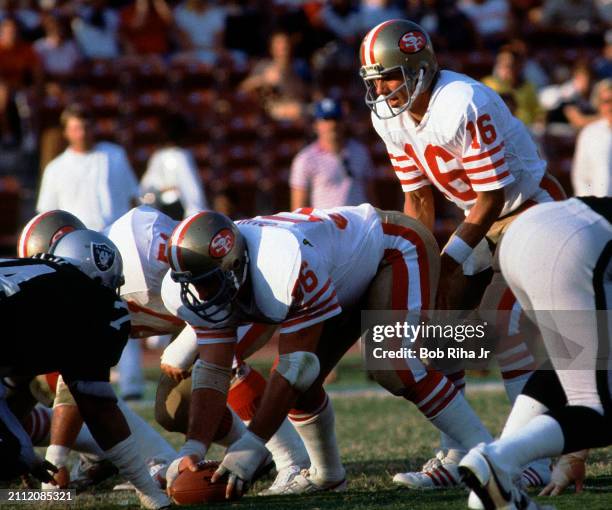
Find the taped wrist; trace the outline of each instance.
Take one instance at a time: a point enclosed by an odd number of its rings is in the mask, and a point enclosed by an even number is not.
[[[466,243],[462,238],[454,234],[450,239],[442,250],[442,254],[446,254],[458,263],[463,264],[472,253],[474,249]]]
[[[293,388],[300,392],[304,392],[312,385],[319,375],[320,369],[320,365],[318,357],[313,352],[300,351],[296,352],[281,354],[276,369],[277,372],[286,379]]]
[[[55,444],[51,444],[46,450],[45,459],[51,463],[55,466],[59,468],[66,467],[68,461],[68,457],[71,449],[65,446]]]
[[[193,364],[197,354],[197,337],[192,327],[186,326],[176,338],[166,348],[162,354],[161,359],[161,363],[184,370],[188,370]]]
[[[199,389],[213,389],[225,395],[228,393],[231,379],[231,368],[224,367],[198,359],[194,365],[192,372],[192,391]]]

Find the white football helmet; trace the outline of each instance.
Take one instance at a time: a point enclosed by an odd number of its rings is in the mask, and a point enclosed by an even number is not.
[[[91,278],[100,282],[114,290],[118,289],[124,282],[122,257],[116,245],[104,235],[91,230],[76,230],[65,235],[51,245],[48,253],[61,258],[74,265]]]

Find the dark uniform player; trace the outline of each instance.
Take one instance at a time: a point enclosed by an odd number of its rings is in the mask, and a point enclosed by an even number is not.
[[[169,505],[169,500],[149,476],[109,382],[110,369],[119,359],[130,329],[129,313],[125,304],[116,293],[122,279],[122,262],[118,250],[105,236],[89,230],[78,230],[64,236],[51,246],[50,255],[32,259],[0,259],[0,314],[3,323],[4,339],[0,361],[0,377],[27,379],[41,373],[59,371],[74,397],[84,419],[106,456],[137,488],[142,504],[149,508],[160,508]],[[3,401],[3,388],[0,392],[0,444],[6,443],[1,454],[3,467],[0,473],[5,478],[34,469],[33,475],[49,481],[49,465],[42,465],[33,452],[29,439]]]

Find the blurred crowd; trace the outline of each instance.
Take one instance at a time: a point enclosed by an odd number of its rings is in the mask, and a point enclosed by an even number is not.
[[[149,203],[165,206],[176,216],[206,205],[238,217],[310,203],[304,156],[295,157],[315,139],[333,137],[322,145],[339,155],[340,175],[354,179],[353,168],[368,169],[368,185],[354,196],[366,196],[381,207],[401,208],[401,192],[383,146],[372,129],[367,108],[363,104],[364,87],[358,76],[358,46],[363,35],[382,20],[403,17],[416,21],[430,33],[442,67],[466,73],[498,91],[518,117],[531,128],[549,162],[549,168],[572,193],[571,172],[578,133],[598,119],[610,101],[593,95],[595,84],[612,77],[612,4],[607,0],[316,0],[207,1],[203,0],[0,0],[0,245],[12,239],[23,218],[31,215],[44,168],[63,152],[69,141],[59,115],[70,105],[78,104],[89,137],[118,145],[140,184],[139,195]],[[331,116],[311,106],[324,98],[340,103]],[[332,131],[317,123],[314,119],[336,122]],[[183,172],[172,176],[173,167]]]

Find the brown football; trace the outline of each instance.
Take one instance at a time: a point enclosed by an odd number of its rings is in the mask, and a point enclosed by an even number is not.
[[[219,481],[215,483],[211,483],[211,478],[218,467],[220,463],[216,461],[207,461],[200,463],[201,470],[195,471],[185,470],[181,472],[172,485],[169,491],[170,496],[177,505],[188,505],[209,502],[217,502],[228,501],[224,498],[227,485],[227,476],[225,476]]]

